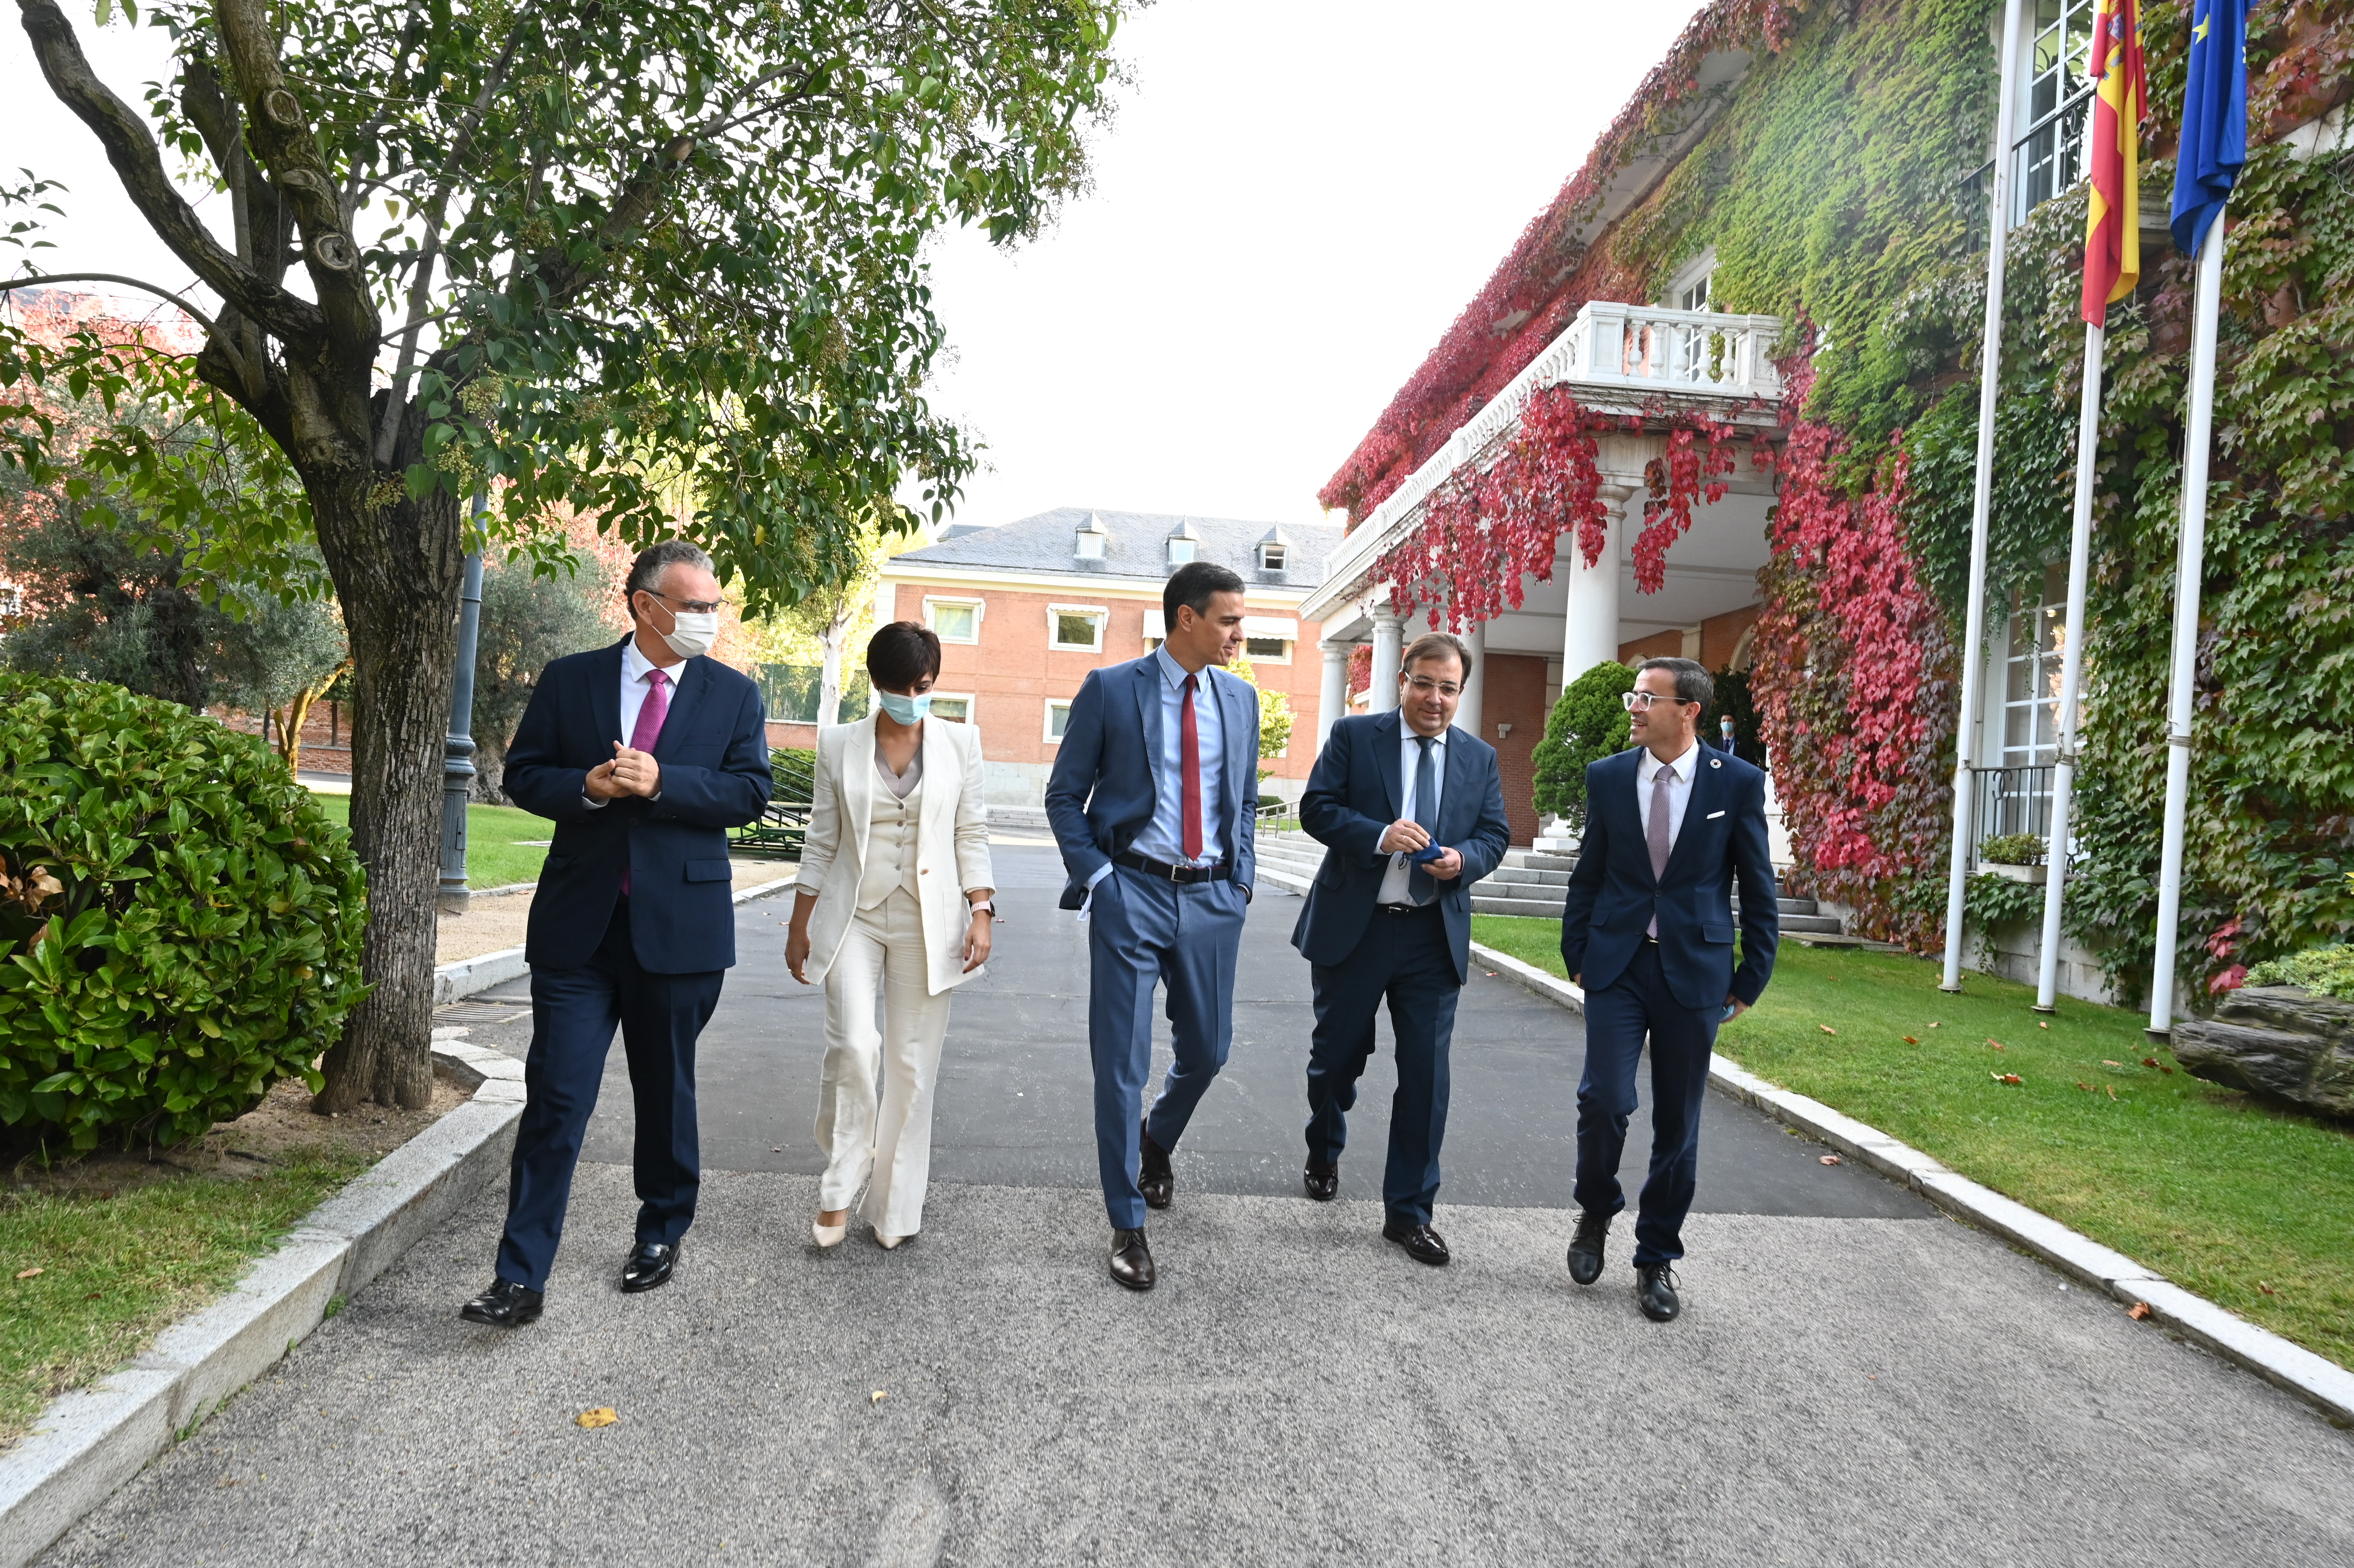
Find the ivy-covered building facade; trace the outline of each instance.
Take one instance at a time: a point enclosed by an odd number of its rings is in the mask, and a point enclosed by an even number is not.
[[[1791,883],[1849,913],[1849,930],[1927,952],[1941,946],[1957,728],[1971,768],[1973,963],[2031,975],[2043,871],[2014,864],[2046,832],[2079,383],[2086,0],[2026,0],[2012,146],[1994,148],[2002,0],[1718,0],[1702,12],[1331,480],[1320,498],[1351,524],[1304,618],[1323,623],[1327,714],[1341,712],[1354,649],[1371,643],[1374,664],[1427,620],[1466,632],[1486,654],[1463,720],[1499,744],[1513,788],[1561,686],[1596,663],[1677,652],[1742,675],[1781,812]],[[2251,157],[2230,207],[2179,989],[2200,1004],[2261,959],[2347,938],[2354,921],[2354,0],[2257,0],[2249,28]],[[2188,5],[2158,0],[2143,12],[2151,110],[2143,129],[2142,283],[2110,313],[2062,988],[2131,1001],[2150,978],[2192,271],[2164,228],[2188,37]],[[1958,712],[1991,174],[1996,157],[2011,160],[2008,280],[1996,430],[1984,704]],[[1516,839],[1542,831],[1525,791],[1514,803]]]

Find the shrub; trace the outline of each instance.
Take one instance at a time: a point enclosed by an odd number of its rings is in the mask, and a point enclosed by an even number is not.
[[[277,1079],[300,1075],[316,1088],[315,1059],[338,1037],[345,1015],[359,998],[366,878],[347,840],[263,744],[178,706],[108,685],[0,673],[0,1121],[19,1143],[62,1141],[80,1151],[109,1139],[179,1143],[252,1107]]]
[[[2314,948],[2259,964],[2249,971],[2246,984],[2262,986],[2288,985],[2335,997],[2354,999],[2354,947],[2335,945]]]
[[[1614,661],[1591,667],[1565,687],[1548,719],[1545,734],[1533,752],[1534,803],[1538,811],[1567,818],[1575,830],[1583,830],[1585,804],[1585,768],[1630,746],[1628,721],[1621,697],[1635,687],[1636,673]]]
[[[2043,836],[2024,832],[1990,836],[1981,841],[1978,849],[1979,859],[1987,863],[2020,866],[2032,866],[2043,861],[2046,847]]]

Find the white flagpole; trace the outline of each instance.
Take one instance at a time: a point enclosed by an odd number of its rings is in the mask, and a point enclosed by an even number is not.
[[[2161,1040],[2171,1036],[2190,755],[2196,652],[2200,618],[2220,297],[2224,246],[2223,208],[2219,206],[2202,241],[2198,262],[2186,431],[2168,710],[2167,784],[2148,1033]]]
[[[2021,50],[2022,0],[2005,0],[1989,233],[1985,315],[1960,711],[1957,725],[1943,990],[1958,992],[1964,934],[1966,884],[1972,844],[1973,753],[1978,730],[1991,483],[2014,130],[2015,75]]]
[[[2092,511],[2104,364],[2105,328],[2088,323],[2086,327],[2059,706],[2055,726],[2055,763],[2046,855],[2046,886],[2036,1012],[2056,1011],[2056,985],[2073,800]]]

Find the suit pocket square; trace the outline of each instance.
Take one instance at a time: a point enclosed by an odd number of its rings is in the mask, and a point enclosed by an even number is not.
[[[1712,821],[1727,815],[1725,810],[1720,810],[1707,814],[1706,820]]]

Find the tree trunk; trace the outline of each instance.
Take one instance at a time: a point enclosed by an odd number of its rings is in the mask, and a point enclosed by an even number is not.
[[[821,728],[839,724],[843,641],[851,619],[846,609],[838,609],[822,634],[822,661],[816,723]]]
[[[430,1040],[443,769],[462,565],[459,500],[440,493],[420,503],[401,495],[385,505],[373,494],[378,476],[363,472],[310,491],[321,542],[346,621],[355,691],[352,729],[354,848],[368,873],[369,914],[363,970],[373,989],[348,1017],[342,1040],[326,1054],[326,1084],[313,1108],[340,1114],[367,1097],[383,1105],[421,1109],[431,1097]]]
[[[489,733],[476,736],[477,749],[472,759],[476,771],[472,798],[477,802],[493,805],[511,804],[504,791],[503,784],[506,738]]]

